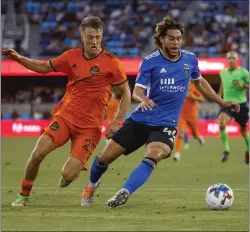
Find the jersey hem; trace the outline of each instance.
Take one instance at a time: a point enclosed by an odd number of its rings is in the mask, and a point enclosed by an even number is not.
[[[120,83],[116,84],[112,84],[112,86],[117,86],[125,83],[126,81],[127,83],[127,78],[126,80]]]
[[[174,124],[174,125],[170,123],[162,125],[153,125],[149,123],[144,123],[133,118],[133,116],[129,117],[134,121],[141,124],[154,127],[169,127],[167,126],[171,127],[169,126],[176,128],[177,130],[178,124]]]
[[[137,83],[134,85],[142,88],[147,89],[147,86]]]
[[[102,125],[101,127],[95,126],[82,126],[81,124],[75,123],[68,119],[69,118],[65,116],[57,113],[56,113],[51,116],[56,117],[60,117],[62,118],[73,125],[82,129],[97,129],[101,131],[102,129]]]

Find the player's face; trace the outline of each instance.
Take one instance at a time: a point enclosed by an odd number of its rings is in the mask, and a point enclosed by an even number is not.
[[[236,52],[229,52],[227,55],[228,63],[229,61],[229,66],[232,67],[236,66],[237,60],[238,60],[238,56]]]
[[[101,50],[102,32],[101,30],[97,30],[92,28],[87,27],[82,31],[81,35],[84,46],[84,51],[89,57],[95,56],[99,54]]]
[[[181,43],[182,35],[181,36],[181,31],[177,29],[168,29],[165,37],[161,37],[160,40],[162,44],[162,50],[166,52],[168,56],[172,57],[173,58],[177,57],[179,55],[179,51]]]

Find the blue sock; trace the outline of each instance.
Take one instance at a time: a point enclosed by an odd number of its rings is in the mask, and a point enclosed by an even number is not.
[[[134,169],[125,183],[122,187],[123,188],[127,189],[131,195],[134,192],[141,186],[145,183],[150,176],[153,170],[156,165],[156,161],[154,159],[150,158],[144,158],[142,162]]]
[[[189,138],[186,132],[184,135],[184,143],[187,144],[188,144]]]
[[[90,173],[90,181],[93,183],[97,183],[100,178],[107,169],[108,169],[108,165],[103,165],[99,164],[98,159],[98,155],[97,155],[94,160],[92,164],[91,170]]]

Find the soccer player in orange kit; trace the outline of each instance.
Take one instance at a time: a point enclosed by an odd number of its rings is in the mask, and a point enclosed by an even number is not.
[[[112,54],[102,49],[101,45],[103,30],[103,25],[100,18],[91,16],[83,19],[80,26],[80,31],[84,49],[80,48],[71,49],[65,52],[58,57],[46,62],[39,61],[27,58],[18,54],[16,51],[9,49],[2,50],[2,54],[31,70],[39,73],[62,72],[68,76],[68,82],[65,95],[52,111],[53,121],[45,130],[43,134],[39,137],[38,141],[27,162],[24,175],[22,182],[22,189],[16,200],[12,204],[12,206],[25,206],[28,202],[28,198],[30,194],[34,181],[38,175],[39,167],[44,158],[53,150],[63,145],[70,139],[71,141],[71,147],[70,156],[64,165],[59,183],[61,187],[65,187],[78,177],[81,171],[87,169],[86,164],[90,156],[94,150],[101,137],[101,129],[108,102],[112,93],[112,87],[121,94],[121,101],[119,111],[116,117],[107,129],[107,138],[111,137],[118,128],[128,109],[131,100],[131,96],[125,72],[119,60]]]
[[[201,102],[205,101],[201,93],[199,92],[191,81],[190,83],[188,92],[182,109],[180,115],[178,128],[178,132],[176,140],[176,144],[175,155],[174,153],[173,158],[175,161],[179,161],[181,157],[181,153],[183,146],[185,133],[188,127],[191,129],[193,137],[198,140],[201,145],[205,144],[204,143],[204,140],[202,136],[200,136],[198,118],[198,106],[197,102]]]

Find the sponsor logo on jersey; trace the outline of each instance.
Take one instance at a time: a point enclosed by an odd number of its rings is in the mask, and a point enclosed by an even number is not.
[[[185,75],[188,75],[190,70],[189,66],[187,65],[189,64],[184,64],[184,71]]]

